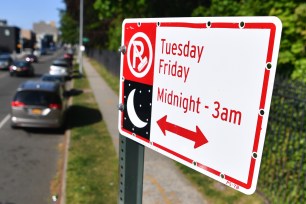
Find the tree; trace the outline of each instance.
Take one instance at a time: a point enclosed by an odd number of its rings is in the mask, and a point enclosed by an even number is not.
[[[301,3],[297,0],[280,0],[276,2],[272,0],[268,0],[264,2],[260,0],[237,0],[233,1],[227,0],[220,1],[216,0],[211,0],[211,3],[209,7],[205,7],[201,6],[195,9],[192,16],[277,16],[282,22],[283,26],[280,49],[278,61],[278,68],[277,73],[282,76],[291,76],[292,78],[306,81],[306,60],[305,56],[306,36],[306,3]]]
[[[89,42],[84,42],[85,46],[90,47],[102,47],[106,44],[107,40],[107,35],[108,26],[108,22],[104,20],[99,20],[98,16],[98,12],[93,7],[95,0],[84,0],[83,13],[83,36],[89,39]],[[71,0],[63,0],[66,5],[66,10],[62,11],[61,20],[61,27],[60,29],[62,33],[62,38],[64,42],[76,44],[79,43],[79,30],[80,10],[79,5],[80,7],[79,1]]]
[[[60,29],[61,33],[61,37],[64,43],[76,44],[78,40],[78,36],[79,32],[78,27],[78,23],[70,16],[69,16],[67,12],[63,11],[62,10],[61,17],[61,21],[60,19],[61,25]]]
[[[191,16],[192,11],[199,5],[207,5],[209,2],[209,0],[196,0],[192,1],[178,0],[128,0],[124,1],[120,0],[96,0],[94,4],[94,8],[98,11],[100,20],[104,19],[108,19],[110,22],[110,26],[108,32],[109,40],[107,45],[108,49],[113,50],[117,50],[120,45],[121,39],[121,32],[122,23],[125,18],[136,18],[169,17],[187,17]]]
[[[215,16],[277,16],[282,21],[283,27],[277,73],[284,76],[291,76],[292,78],[306,81],[306,61],[305,57],[306,35],[306,4],[299,0],[265,0],[194,0],[192,1],[174,0],[84,0],[84,36],[90,39],[86,46],[93,47],[106,48],[110,50],[117,50],[121,42],[122,23],[125,18],[167,17],[181,17],[198,16],[202,17]],[[64,0],[67,9],[62,16],[62,25],[61,29],[64,40],[71,42],[77,42],[79,15],[79,4],[76,4],[75,0]]]

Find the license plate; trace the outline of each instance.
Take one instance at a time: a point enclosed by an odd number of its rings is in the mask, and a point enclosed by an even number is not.
[[[33,115],[41,115],[42,114],[42,110],[40,109],[32,109],[31,112]]]

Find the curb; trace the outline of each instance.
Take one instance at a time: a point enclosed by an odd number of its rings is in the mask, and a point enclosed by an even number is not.
[[[61,180],[59,190],[59,195],[53,200],[59,204],[65,204],[66,202],[66,178],[67,178],[66,174],[68,159],[69,150],[70,144],[71,130],[69,129],[65,131],[64,149],[63,156],[63,164],[61,176]],[[74,98],[70,97],[68,101],[68,106],[71,106],[73,101],[72,99]],[[71,82],[71,88],[73,87],[74,81],[73,79]]]

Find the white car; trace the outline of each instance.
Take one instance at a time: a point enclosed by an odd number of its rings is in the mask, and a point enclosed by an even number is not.
[[[71,68],[67,61],[66,60],[58,59],[59,60],[54,60],[50,67],[49,74],[51,75],[55,75],[70,76],[71,72]]]

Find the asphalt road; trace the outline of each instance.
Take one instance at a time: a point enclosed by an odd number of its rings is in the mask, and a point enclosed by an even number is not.
[[[52,203],[50,192],[50,188],[51,180],[55,177],[56,173],[57,163],[59,155],[59,144],[63,141],[64,137],[63,133],[56,131],[40,129],[11,129],[10,124],[10,103],[16,89],[20,83],[29,79],[38,79],[42,74],[47,73],[52,60],[63,53],[58,52],[50,55],[40,57],[40,63],[33,63],[35,70],[35,77],[10,77],[7,71],[0,71],[0,204],[47,204]]]

